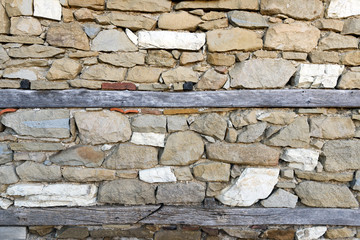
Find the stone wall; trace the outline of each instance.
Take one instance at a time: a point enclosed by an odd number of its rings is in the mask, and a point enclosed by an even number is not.
[[[293,208],[360,208],[360,110],[327,108],[285,108],[219,109],[207,108],[181,109],[139,108],[127,109],[63,108],[59,109],[5,109],[0,112],[0,207],[4,209],[19,207],[32,207],[134,205],[189,205],[213,207]],[[199,1],[139,0],[0,0],[0,88],[44,90],[83,88],[104,90],[177,91],[300,88],[360,89],[360,2],[356,0],[225,0]],[[165,226],[144,225],[80,227],[42,226],[0,228],[0,237],[21,234],[29,239],[84,238],[98,239],[116,237],[123,239],[280,239],[360,238],[360,230],[355,227],[327,226],[254,226],[231,228],[216,227],[178,226],[170,224]]]

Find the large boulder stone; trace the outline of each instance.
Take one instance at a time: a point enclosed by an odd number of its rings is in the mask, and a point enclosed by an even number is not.
[[[49,166],[40,163],[36,163],[31,161],[26,161],[26,162],[22,164],[16,168],[16,171],[18,175],[22,181],[30,182],[34,181],[39,182],[51,182],[60,181],[62,180],[62,176],[60,168],[60,166],[53,165]]]
[[[222,10],[232,9],[236,10],[238,9],[255,10],[259,10],[259,4],[257,0],[225,0],[227,1],[221,0],[213,0],[211,1],[183,1],[175,6],[175,10],[186,9],[224,9]]]
[[[284,87],[286,83],[288,83],[293,74],[295,73],[296,69],[293,64],[289,61],[280,59],[253,59],[236,64],[234,68],[230,71],[231,83],[231,87],[238,88],[280,88]],[[278,74],[274,74],[275,71]]]
[[[7,144],[3,143],[0,143],[0,164],[4,164],[12,161],[13,159],[13,153],[10,149]]]
[[[10,33],[13,35],[34,35],[39,36],[42,32],[42,28],[39,20],[35,18],[29,17],[15,17],[11,18],[11,24]]]
[[[295,189],[296,194],[298,195],[301,200],[301,202],[307,206],[315,207],[336,208],[336,207],[343,208],[358,208],[359,204],[352,193],[349,188],[344,185],[337,185],[326,183],[322,183],[310,181],[306,181],[299,184]]]
[[[200,203],[204,200],[205,196],[205,192],[206,188],[205,183],[191,182],[186,183],[172,183],[161,185],[159,185],[157,190],[156,197],[156,203],[173,204],[183,204],[196,203]]]
[[[228,182],[230,177],[230,169],[231,165],[226,163],[217,162],[211,161],[201,161],[203,162],[196,163],[192,168],[195,178],[201,181],[212,182]]]
[[[98,80],[119,81],[123,81],[125,78],[127,70],[126,68],[116,67],[110,65],[104,64],[98,64],[85,68],[80,76],[83,79]]]
[[[113,10],[128,11],[150,12],[169,12],[171,9],[171,1],[167,0],[124,0],[120,1],[116,0],[110,0],[108,1],[107,2],[107,9]]]
[[[210,113],[208,114],[203,114],[196,118],[192,124],[190,126],[190,130],[206,135],[217,138],[217,139],[222,140],[224,139],[226,130],[227,128],[227,121],[217,113]]]
[[[111,30],[104,30],[98,33],[96,37],[92,40],[91,49],[91,50],[96,51],[112,52],[113,51],[136,51],[139,49],[134,44],[122,30],[119,30],[113,29]]]
[[[131,129],[130,124],[128,118],[123,115],[119,113],[106,111],[102,111],[100,112],[78,112],[74,114],[76,123],[79,130],[79,135],[81,140],[83,144],[91,144],[95,145],[98,144],[109,143],[124,142],[129,140],[131,136]]]
[[[82,66],[78,61],[67,58],[62,58],[64,59],[55,60],[47,74],[46,78],[49,80],[68,80],[75,79],[77,75],[81,72],[82,68]]]
[[[328,139],[351,138],[355,135],[355,125],[350,117],[316,117],[314,118],[310,118],[310,135],[314,137]]]
[[[158,26],[160,29],[173,30],[187,30],[192,31],[196,30],[197,27],[202,21],[199,17],[195,16],[184,11],[181,11],[177,12],[165,13],[161,15],[160,16],[158,22]]]
[[[49,46],[36,45],[32,45],[30,46],[23,46],[19,48],[14,48],[10,49],[8,53],[10,57],[19,58],[48,58],[56,56],[56,55],[64,53],[66,51],[63,49],[57,48]]]
[[[356,0],[331,0],[330,4],[328,8],[327,15],[330,18],[345,18],[351,16],[359,15],[360,13],[360,6],[358,1]]]

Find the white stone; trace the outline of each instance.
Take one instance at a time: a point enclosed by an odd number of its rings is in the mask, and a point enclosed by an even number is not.
[[[176,177],[174,173],[172,172],[170,167],[157,167],[159,168],[154,168],[142,170],[139,171],[139,176],[140,180],[150,183],[167,182],[176,182]]]
[[[10,200],[5,198],[0,198],[0,206],[2,209],[6,209],[12,205],[13,203],[14,202]]]
[[[330,4],[328,8],[327,16],[330,18],[345,18],[351,16],[360,15],[360,1],[358,0],[331,0]]]
[[[270,197],[265,200],[261,201],[261,203],[264,207],[273,208],[295,208],[298,200],[298,197],[295,195],[289,192],[282,189],[278,189],[277,191],[273,193]]]
[[[312,227],[308,228],[300,229],[296,231],[296,239],[299,240],[311,240],[320,238],[327,230],[327,227],[319,226],[321,227]]]
[[[160,147],[164,147],[165,135],[166,134],[154,133],[147,133],[133,132],[131,140],[132,143],[140,145],[147,145]]]
[[[60,0],[34,0],[34,16],[50,19],[61,21],[62,9],[61,5],[59,1]]]
[[[317,165],[319,157],[319,152],[314,150],[308,149],[304,149],[298,148],[300,149],[286,149],[283,153],[280,158],[286,162],[290,162],[289,167],[299,169],[305,171],[313,171]]]
[[[97,187],[92,184],[85,184],[81,185],[75,184],[52,184],[48,185],[42,184],[17,184],[8,187],[7,194],[11,196],[16,196],[14,205],[18,207],[41,207],[64,206],[85,206],[94,205],[96,202]]]
[[[295,82],[296,86],[304,88],[332,88],[336,87],[339,77],[342,73],[344,69],[344,65],[319,64],[301,64],[295,76]]]
[[[232,206],[250,206],[255,203],[260,199],[267,198],[271,193],[274,187],[278,181],[279,169],[275,168],[246,168],[241,175],[233,184],[222,190],[218,196],[215,197],[224,204]]]
[[[8,68],[4,70],[3,76],[4,78],[15,79],[24,79],[32,81],[35,80],[41,80],[45,79],[46,72],[45,68],[33,67],[30,67],[26,68]]]
[[[205,33],[192,33],[186,32],[164,31],[139,31],[138,34],[139,47],[145,49],[171,49],[194,50],[199,50],[205,43],[206,36]]]
[[[126,28],[125,31],[126,34],[130,40],[130,42],[131,40],[133,44],[138,45],[138,39],[137,35],[133,33],[130,29]]]

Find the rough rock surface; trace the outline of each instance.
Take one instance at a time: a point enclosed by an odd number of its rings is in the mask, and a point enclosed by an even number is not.
[[[310,118],[310,135],[314,137],[328,139],[351,138],[355,135],[355,126],[351,118],[347,117],[318,117],[314,118]]]
[[[217,139],[222,140],[224,139],[227,126],[227,123],[225,119],[218,114],[214,113],[210,113],[208,114],[203,114],[194,120],[194,122],[190,125],[190,129],[199,133],[202,134],[217,138]]]
[[[202,21],[199,17],[192,15],[187,12],[183,11],[178,11],[180,12],[166,13],[160,15],[158,22],[158,26],[160,29],[173,30],[187,30],[192,31],[196,30],[197,27]]]
[[[77,145],[73,147],[72,147],[53,155],[50,157],[50,161],[54,163],[59,165],[76,166],[97,167],[101,166],[102,162],[104,161],[105,155],[100,149],[100,147],[87,146],[83,145]]]
[[[110,30],[104,30],[98,33],[98,34],[93,40],[92,39],[91,50],[96,51],[112,52],[115,51],[130,51],[130,52],[138,50],[136,46],[132,43],[126,34],[122,31],[114,29]]]
[[[60,168],[60,166],[53,165],[49,166],[44,165],[40,163],[36,163],[31,161],[26,161],[26,162],[22,164],[16,168],[16,171],[18,175],[22,181],[31,182],[51,182],[60,181],[62,180],[62,176]]]
[[[139,171],[139,179],[145,182],[151,183],[164,182],[176,182],[176,180],[177,180],[175,175],[172,171],[170,167],[166,166],[168,167],[160,167],[142,170]]]
[[[255,13],[248,12],[242,11],[232,11],[228,13],[228,15],[230,22],[236,26],[240,27],[251,28],[265,28],[269,26],[266,20],[262,15]]]
[[[205,162],[200,162],[195,164],[192,169],[194,174],[195,178],[201,181],[213,182],[219,182],[223,181],[225,182],[229,181],[230,175],[230,169],[231,165],[229,164],[217,162],[209,161],[203,161]]]
[[[327,16],[331,18],[343,18],[360,14],[360,5],[357,0],[331,0],[329,7],[328,6]]]
[[[192,182],[186,183],[172,183],[161,185],[159,185],[157,191],[156,195],[156,199],[157,203],[171,204],[192,203],[200,203],[204,200],[206,187],[204,183]]]
[[[259,10],[259,5],[258,1],[254,0],[229,0],[225,1],[221,0],[215,0],[211,1],[182,1],[181,3],[177,4],[175,8],[176,10],[185,9],[240,9],[255,10]]]
[[[261,203],[264,207],[273,208],[295,208],[298,200],[298,197],[295,195],[287,191],[280,189],[277,190],[277,191],[273,193],[270,197],[265,200],[261,201]]]
[[[66,58],[63,59],[55,60],[47,74],[46,78],[49,80],[66,80],[75,79],[77,75],[81,72],[82,68],[82,66],[78,61]]]
[[[165,0],[124,0],[120,1],[116,0],[110,0],[108,1],[107,2],[107,7],[108,9],[124,11],[130,11],[151,12],[166,12],[170,11],[171,5],[171,1]]]
[[[328,227],[310,227],[308,228],[300,229],[296,231],[296,238],[299,240],[304,240],[317,239],[321,237],[326,232],[327,228]]]
[[[285,161],[289,163],[289,167],[306,171],[310,171],[314,170],[318,163],[318,161],[320,153],[317,151],[309,149],[286,149],[283,153],[280,158]]]

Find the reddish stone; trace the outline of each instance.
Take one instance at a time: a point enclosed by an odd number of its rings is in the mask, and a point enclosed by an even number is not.
[[[135,113],[136,113],[136,114],[140,112],[137,110],[132,109],[126,110],[125,110],[118,108],[111,108],[110,111],[114,111],[119,112],[124,114]]]
[[[116,83],[102,83],[102,89],[105,90],[128,90],[135,91],[136,89],[136,85],[132,83],[118,82]]]
[[[0,116],[5,113],[14,112],[18,111],[17,110],[17,109],[8,108],[8,109],[1,110],[0,112]]]

